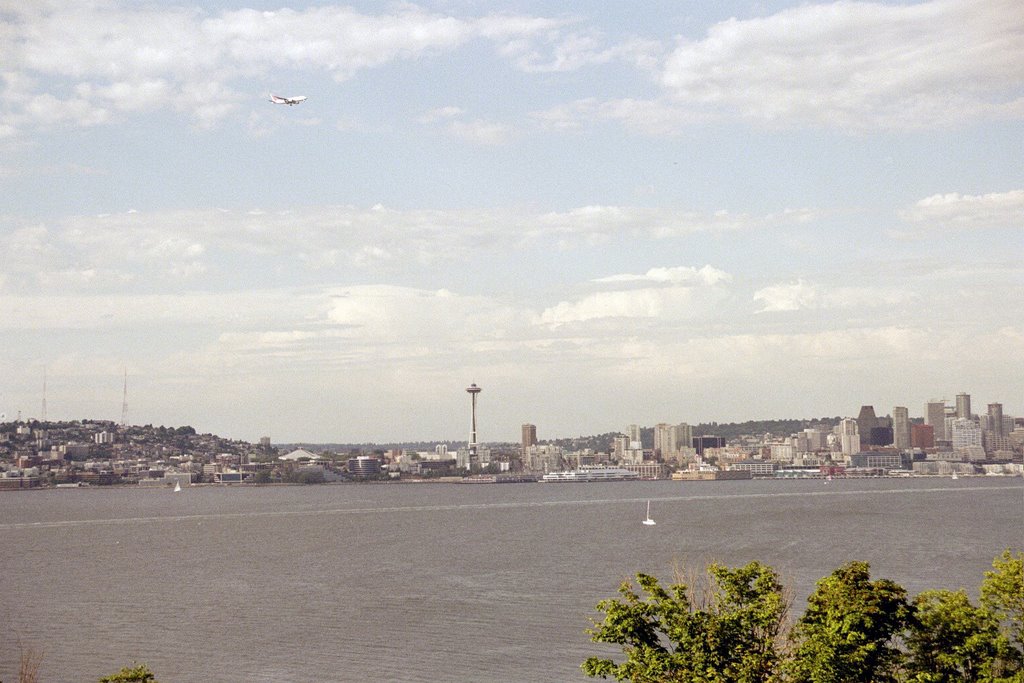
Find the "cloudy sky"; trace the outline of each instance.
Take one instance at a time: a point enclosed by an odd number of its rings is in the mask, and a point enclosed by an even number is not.
[[[854,414],[866,403],[882,415],[903,404],[919,417],[925,400],[971,392],[977,409],[999,400],[1008,414],[1024,415],[1024,10],[1018,0],[899,2],[604,2],[429,0],[413,3],[153,2],[0,0],[0,413],[40,418],[45,376],[48,419],[120,419],[126,372],[130,422],[181,425],[248,440],[366,441],[467,438],[469,382],[480,384],[480,439],[517,440],[521,422],[535,422],[541,439],[618,430],[629,425]],[[270,104],[269,94],[308,96],[295,108]]]

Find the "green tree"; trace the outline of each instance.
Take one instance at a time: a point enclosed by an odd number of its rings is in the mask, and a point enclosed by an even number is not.
[[[870,581],[868,562],[853,561],[836,570],[829,576],[819,580],[815,592],[808,598],[808,607],[793,629],[793,652],[787,666],[788,679],[796,683],[880,683],[894,680],[902,655],[895,642],[907,624],[911,611],[904,588],[889,580]]]
[[[1015,556],[1008,548],[998,557],[993,560],[993,570],[986,572],[980,589],[982,606],[992,613],[1001,623],[1007,636],[1019,652],[1024,646],[1024,552],[1017,552]]]
[[[921,593],[914,599],[914,614],[906,640],[907,651],[906,670],[910,680],[919,683],[965,683],[997,680],[1008,673],[1013,664],[1007,660],[1010,650],[1009,640],[1000,632],[998,620],[986,609],[972,605],[964,591],[933,590]]]
[[[119,672],[104,677],[100,679],[99,683],[158,683],[152,671],[145,665],[138,665],[134,667],[124,667]]]
[[[779,663],[778,639],[789,607],[775,571],[756,561],[741,568],[731,569],[715,563],[708,567],[709,587],[700,604],[695,604],[691,590],[682,580],[664,589],[655,577],[640,573],[635,580],[646,596],[642,597],[627,580],[619,588],[620,597],[601,601],[596,608],[606,615],[589,632],[593,641],[619,644],[627,658],[621,664],[601,657],[589,657],[581,667],[588,676],[647,683],[689,682],[712,683],[754,683],[771,681]]]

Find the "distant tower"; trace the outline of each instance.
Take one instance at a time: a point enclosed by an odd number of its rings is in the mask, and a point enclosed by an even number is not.
[[[537,445],[537,436],[536,425],[527,423],[522,424],[522,436],[521,443],[524,454],[531,446]]]
[[[907,449],[911,447],[911,423],[909,417],[909,413],[907,407],[897,406],[893,408],[893,423],[894,441],[895,447],[901,450]]]
[[[924,424],[932,426],[935,441],[948,441],[945,430],[945,401],[932,399],[925,404],[925,416]]]
[[[1002,407],[1002,403],[992,403],[987,405],[988,423],[988,427],[993,436],[1000,437],[1004,436]]]
[[[128,413],[127,390],[127,372],[125,368],[124,380],[123,398],[121,420],[121,427],[126,429],[128,422]]]
[[[861,445],[884,445],[882,444],[873,444],[872,437],[872,431],[877,425],[878,421],[872,405],[861,406],[857,420],[858,433],[861,438]]]
[[[971,398],[969,394],[965,393],[959,393],[956,397],[956,417],[959,419],[965,419],[969,420],[972,418],[971,407]]]
[[[47,419],[46,386],[46,370],[44,366],[43,389],[42,394],[41,417],[41,421],[45,423]]]
[[[471,460],[475,460],[477,453],[477,448],[478,444],[477,439],[476,408],[476,402],[477,396],[482,390],[474,382],[465,390],[471,395],[471,427],[470,442],[468,446]]]

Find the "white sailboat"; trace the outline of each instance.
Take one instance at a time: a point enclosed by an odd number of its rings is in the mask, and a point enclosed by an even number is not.
[[[650,502],[648,499],[647,504],[647,514],[645,519],[641,522],[645,525],[654,525],[657,523],[650,517]]]
[[[181,492],[182,490],[181,486],[180,485],[180,481],[176,481],[175,487],[173,488],[174,492]]]

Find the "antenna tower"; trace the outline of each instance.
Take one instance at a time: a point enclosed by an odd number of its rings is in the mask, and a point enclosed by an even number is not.
[[[46,370],[44,366],[43,389],[42,397],[41,416],[41,421],[45,423],[47,419],[46,391]]]
[[[125,368],[124,380],[123,398],[121,420],[121,427],[126,429],[128,422],[128,413],[127,390],[127,372]]]

